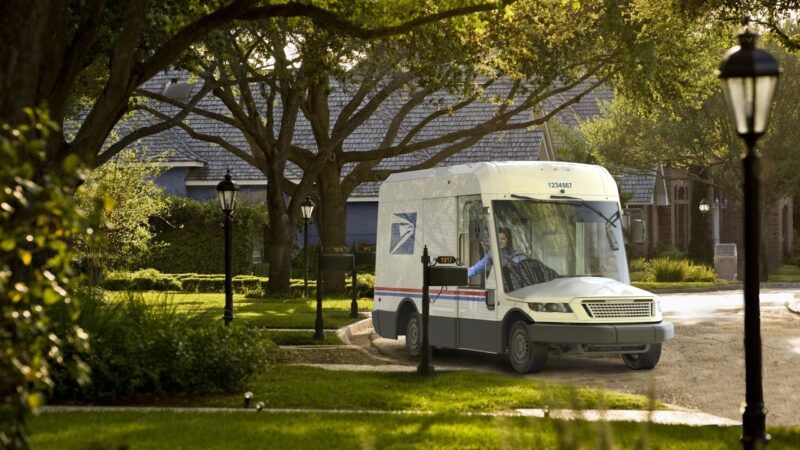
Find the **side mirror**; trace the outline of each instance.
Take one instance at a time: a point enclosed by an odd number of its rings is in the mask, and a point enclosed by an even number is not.
[[[644,211],[640,208],[626,208],[623,210],[622,221],[623,229],[630,232],[630,238],[633,242],[638,244],[644,242],[646,238],[646,228],[644,218]]]
[[[619,248],[619,244],[614,233],[613,229],[611,225],[607,225],[606,227],[607,239],[609,243],[610,248],[615,251],[620,249]]]
[[[485,301],[486,305],[489,310],[494,310],[495,308],[495,290],[493,289],[487,289],[485,295]]]

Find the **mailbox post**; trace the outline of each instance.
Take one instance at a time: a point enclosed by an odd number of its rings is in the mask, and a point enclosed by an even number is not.
[[[462,286],[468,284],[467,269],[463,267],[437,267],[437,264],[453,264],[457,263],[456,258],[451,256],[441,256],[436,258],[434,264],[431,264],[431,259],[428,253],[427,245],[425,246],[421,260],[423,267],[422,310],[422,338],[421,361],[417,369],[418,374],[427,376],[434,374],[434,368],[430,364],[429,319],[429,309],[430,305],[429,286]]]
[[[430,259],[427,247],[425,245],[421,259],[423,266],[422,308],[422,338],[421,361],[416,371],[421,375],[428,376],[433,374],[434,370],[430,363],[429,330],[429,291]]]
[[[335,247],[328,249],[329,252],[323,253],[321,246],[318,250],[317,266],[316,309],[315,332],[313,339],[323,341],[325,337],[323,326],[322,309],[322,298],[324,289],[322,275],[323,271],[348,271],[352,270],[355,275],[355,259],[353,254],[349,253],[347,247]],[[357,304],[356,306],[356,315],[357,313]]]
[[[323,283],[321,274],[322,272],[322,247],[320,246],[317,250],[316,284],[316,308],[315,329],[314,340],[324,341],[325,337],[323,328],[322,307],[322,299]]]
[[[375,252],[358,252],[356,244],[353,248],[354,263],[352,279],[353,292],[351,306],[350,317],[358,317],[357,288],[357,273],[356,269],[359,264],[371,264],[374,269],[375,261]]]

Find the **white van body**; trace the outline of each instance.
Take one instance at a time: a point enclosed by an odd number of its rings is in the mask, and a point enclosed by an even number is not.
[[[622,231],[621,208],[616,184],[606,169],[598,166],[559,162],[488,162],[393,174],[381,185],[379,199],[373,325],[379,336],[394,339],[407,334],[407,345],[413,354],[419,341],[422,283],[421,255],[425,246],[433,260],[438,256],[455,256],[460,266],[471,267],[490,253],[490,260],[480,273],[471,277],[467,286],[430,287],[430,345],[437,347],[472,350],[499,354],[508,353],[514,368],[521,372],[541,370],[548,354],[577,354],[618,353],[632,369],[652,368],[658,360],[662,342],[674,337],[673,324],[663,321],[656,295],[630,285]],[[490,249],[501,249],[499,257]]]

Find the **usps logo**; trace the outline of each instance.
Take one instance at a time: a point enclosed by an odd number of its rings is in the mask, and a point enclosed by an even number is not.
[[[414,250],[416,222],[417,212],[411,213],[395,213],[391,228],[391,235],[390,254],[413,254]]]

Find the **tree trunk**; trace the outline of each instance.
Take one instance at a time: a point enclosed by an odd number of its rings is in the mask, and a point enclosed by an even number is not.
[[[0,17],[3,17],[3,25],[0,29],[0,47],[4,56],[0,59],[0,92],[7,95],[0,95],[0,123],[7,122],[16,125],[26,119],[22,108],[39,106],[42,99],[39,90],[39,80],[41,73],[44,46],[47,40],[57,39],[47,34],[47,25],[50,19],[48,12],[51,7],[47,2],[34,2],[18,0],[5,0],[0,3]]]
[[[320,189],[320,200],[319,211],[316,216],[316,221],[322,247],[344,246],[349,245],[346,241],[346,198],[342,195],[339,180],[339,171],[334,162],[321,169],[317,179]],[[324,288],[325,292],[344,292],[344,272],[328,272],[323,275]]]
[[[294,221],[288,215],[283,193],[278,187],[282,176],[283,164],[274,164],[281,167],[271,169],[267,174],[268,181],[267,198],[267,203],[269,219],[269,279],[267,293],[285,295],[290,293],[290,284],[292,253],[295,235],[294,230]]]

